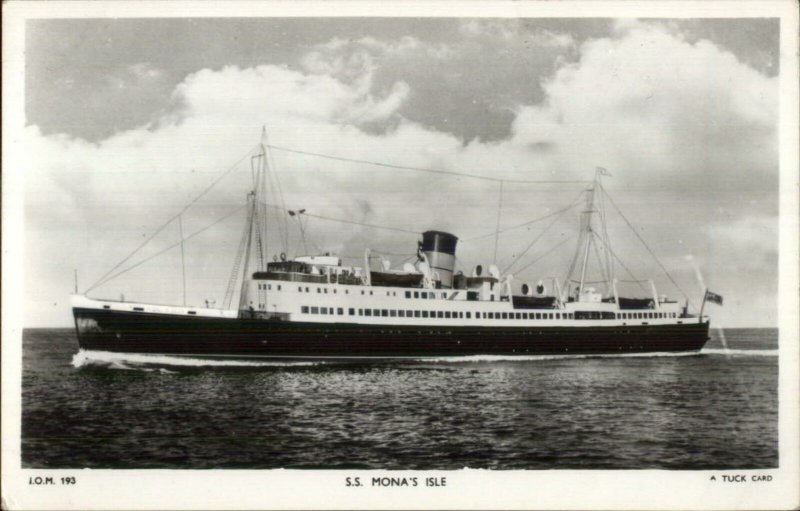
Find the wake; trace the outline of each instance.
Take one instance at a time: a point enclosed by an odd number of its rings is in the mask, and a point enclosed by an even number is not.
[[[93,367],[103,367],[112,369],[131,370],[155,370],[159,367],[154,368],[148,366],[167,366],[187,368],[220,367],[279,367],[310,366],[317,365],[319,361],[242,360],[225,360],[153,354],[118,353],[101,351],[80,350],[73,356],[72,363],[74,368]]]
[[[778,357],[778,350],[746,349],[723,349],[707,348],[697,352],[665,352],[602,354],[507,355],[436,356],[432,357],[398,357],[319,358],[304,360],[282,360],[278,359],[260,360],[248,360],[234,359],[224,360],[198,357],[149,354],[117,353],[112,352],[81,350],[73,356],[72,366],[76,368],[95,367],[122,370],[136,370],[170,372],[166,367],[183,368],[244,368],[301,367],[315,366],[337,362],[364,362],[377,361],[453,363],[532,362],[541,361],[607,358],[617,359],[630,358],[663,358],[713,356],[738,357]]]
[[[464,363],[465,362],[488,362],[509,361],[513,362],[584,359],[609,358],[615,359],[620,358],[660,358],[693,357],[707,355],[766,357],[778,356],[778,350],[709,349],[705,349],[695,352],[659,352],[637,353],[603,354],[578,354],[532,355],[483,355],[448,357],[416,358],[420,361]]]

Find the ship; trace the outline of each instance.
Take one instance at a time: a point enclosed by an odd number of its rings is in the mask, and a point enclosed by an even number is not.
[[[416,260],[394,269],[388,260],[377,258],[365,246],[363,260],[354,265],[331,253],[289,257],[284,253],[267,260],[266,201],[267,143],[261,142],[251,188],[246,195],[247,212],[244,230],[222,306],[167,305],[90,297],[87,292],[70,297],[79,347],[83,350],[212,358],[319,359],[391,359],[440,357],[558,355],[595,355],[678,352],[699,352],[709,339],[709,316],[689,312],[689,305],[659,294],[651,278],[643,283],[644,296],[623,296],[611,264],[606,263],[603,282],[588,282],[587,271],[592,253],[611,257],[599,194],[605,193],[601,179],[610,173],[599,167],[583,192],[577,248],[566,279],[542,279],[537,282],[519,282],[493,264],[478,264],[466,271],[455,269],[459,238],[453,233],[432,229],[422,232],[415,246]],[[707,290],[702,302],[715,301],[721,305],[721,297]]]

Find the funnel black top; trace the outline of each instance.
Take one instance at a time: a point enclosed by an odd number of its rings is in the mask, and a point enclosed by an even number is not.
[[[422,251],[427,252],[431,251],[444,253],[454,255],[458,238],[452,234],[440,231],[427,231],[422,234],[423,238],[422,243]]]

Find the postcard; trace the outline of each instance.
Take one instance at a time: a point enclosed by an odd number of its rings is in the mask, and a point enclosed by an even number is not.
[[[795,509],[800,505],[798,271],[798,16],[795,1],[675,2],[8,2],[3,5],[2,505],[4,509]]]

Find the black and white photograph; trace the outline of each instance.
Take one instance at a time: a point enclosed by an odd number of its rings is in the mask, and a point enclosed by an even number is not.
[[[152,4],[133,2],[4,3],[3,278],[3,509],[396,508],[793,509],[798,503],[797,2],[689,3],[686,11],[626,2],[595,9],[576,3],[410,4],[332,3],[324,10],[309,4]]]

